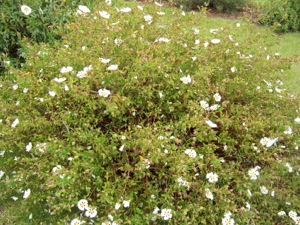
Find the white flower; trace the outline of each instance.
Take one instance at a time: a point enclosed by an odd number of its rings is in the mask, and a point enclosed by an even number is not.
[[[295,118],[294,122],[295,120],[295,123],[299,123],[300,125],[300,117],[296,117],[298,118]]]
[[[137,7],[138,9],[143,11],[144,7],[143,9],[144,6],[142,6],[138,5]]]
[[[190,75],[186,75],[188,76],[182,77],[180,79],[184,84],[188,84],[192,82]]]
[[[16,84],[15,85],[14,84],[12,88],[14,89],[12,90],[17,90],[18,89],[18,85]]]
[[[65,77],[57,78],[57,77],[53,79],[55,82],[60,83],[66,81],[67,78]]]
[[[168,220],[172,218],[172,210],[170,209],[162,209],[161,212],[161,218],[162,216],[164,220]]]
[[[131,10],[131,8],[130,7],[126,7],[121,9],[120,8],[120,12],[124,12],[124,13],[132,11]]]
[[[118,210],[119,209],[121,205],[118,203],[116,203],[115,206],[115,210]]]
[[[29,152],[32,148],[32,143],[30,141],[26,146],[26,150],[24,151]]]
[[[62,73],[68,73],[72,71],[73,69],[73,67],[69,66],[65,67],[63,67],[60,69],[60,73],[64,74]]]
[[[112,4],[112,1],[110,0],[105,0],[105,3],[109,6],[113,5]]]
[[[277,213],[279,214],[277,215],[281,216],[285,216],[286,215],[285,211],[281,211]]]
[[[28,88],[24,88],[23,91],[23,93],[27,93],[28,92]]]
[[[112,222],[113,220],[113,216],[109,214],[108,217]]]
[[[160,7],[162,7],[164,5],[155,1],[154,4]]]
[[[209,109],[213,111],[217,110],[220,106],[221,105],[215,104],[209,107]]]
[[[163,12],[159,11],[161,12],[157,12],[158,15],[165,15],[167,13]]]
[[[288,213],[289,217],[293,219],[297,217],[297,213],[295,211],[291,211]]]
[[[106,222],[102,222],[101,225],[111,225],[111,222],[109,221],[104,221]]]
[[[263,194],[268,194],[268,190],[265,186],[261,186],[260,189],[260,190],[262,193]]]
[[[213,39],[212,38],[211,43],[216,44],[220,43],[222,41],[219,39]]]
[[[52,91],[50,91],[48,92],[50,96],[54,97],[56,94],[56,92]]]
[[[64,88],[65,91],[69,91],[69,89],[68,85],[65,85]]]
[[[191,149],[186,149],[185,152],[185,154],[189,156],[191,158],[195,158],[197,156],[197,152],[195,150]]]
[[[108,70],[112,70],[110,71],[117,70],[118,69],[118,65],[116,64],[112,64],[114,65],[110,65],[107,69]]]
[[[2,178],[5,173],[4,171],[0,170],[0,180]]]
[[[88,7],[83,5],[78,5],[78,7],[77,14],[81,15],[84,14],[82,15],[89,13],[90,13],[90,11]]]
[[[114,41],[114,43],[118,46],[124,41],[120,38],[115,38]]]
[[[201,100],[200,103],[200,105],[203,109],[208,110],[209,109],[209,105],[205,100]]]
[[[10,197],[15,201],[18,200],[18,197],[14,196]]]
[[[258,170],[255,168],[253,168],[248,171],[248,175],[249,175],[251,180],[257,180],[258,176],[260,175]]]
[[[207,174],[206,177],[210,183],[214,183],[218,181],[218,175],[215,173],[211,172]]]
[[[275,144],[278,139],[279,138],[272,139],[265,137],[261,139],[260,142],[263,146],[270,147],[274,144]]]
[[[240,23],[236,23],[236,27],[240,27]]]
[[[231,67],[231,72],[234,73],[237,71],[236,67],[234,66],[235,67]]]
[[[110,91],[104,88],[105,89],[100,89],[99,88],[98,93],[100,96],[105,98],[109,96],[111,93]]]
[[[123,206],[126,208],[128,208],[130,204],[130,201],[124,200],[123,202]]]
[[[284,130],[284,134],[285,134],[289,135],[293,133],[292,129],[289,125],[285,131]]]
[[[205,190],[205,194],[206,198],[211,199],[209,200],[213,200],[213,195],[211,191],[207,188]]]
[[[54,174],[58,171],[62,169],[61,165],[58,165],[54,167],[53,166],[52,171]]]
[[[192,28],[192,30],[193,30],[195,35],[199,34],[200,32],[200,30],[196,28]]]
[[[96,217],[97,213],[97,209],[96,208],[88,207],[86,213],[85,211],[85,216],[91,218],[92,218]]]
[[[221,100],[221,95],[219,93],[215,93],[213,96],[213,98],[214,98],[216,102],[220,102]]]
[[[105,64],[110,62],[110,59],[106,58],[99,58],[101,62]]]
[[[123,152],[125,145],[122,145],[119,149],[119,151]]]
[[[162,37],[157,39],[156,38],[155,42],[166,42],[164,43],[170,42],[170,39]]]
[[[99,11],[100,16],[106,19],[109,19],[110,18],[110,14],[108,12],[104,11]]]
[[[22,13],[26,15],[29,15],[32,11],[32,9],[28,6],[26,5],[22,5],[21,8]]]
[[[213,123],[211,120],[207,120],[206,123],[207,124],[212,128],[217,128],[218,127],[217,124]]]
[[[294,172],[293,171],[293,169],[289,163],[286,163],[285,165],[289,170],[290,173]]]
[[[79,209],[79,210],[83,211],[87,209],[88,209],[88,201],[84,199],[82,199],[78,201],[77,205]]]
[[[196,45],[200,44],[200,40],[198,39],[196,40],[195,41],[195,45]]]
[[[31,213],[28,218],[30,221],[32,218],[32,213]]]
[[[82,70],[84,71],[79,71],[76,76],[79,78],[83,78],[87,77],[87,71],[86,71]]]
[[[12,128],[15,128],[19,123],[19,119],[15,119],[11,125]]]
[[[156,207],[153,212],[153,214],[159,214],[157,213],[161,210],[157,207]]]
[[[207,48],[209,44],[209,42],[207,41],[204,42],[204,47]]]
[[[271,194],[272,197],[276,196],[275,195],[275,191],[272,191]]]
[[[31,191],[32,190],[29,189],[25,190],[23,197],[23,199],[27,199],[31,193]]]
[[[222,225],[234,225],[235,223],[233,219],[229,217],[226,217],[222,219]]]
[[[76,218],[72,220],[70,225],[80,225],[84,223],[84,222]]]
[[[149,23],[148,24],[152,23],[153,17],[150,15],[145,15],[144,18],[145,22]]]

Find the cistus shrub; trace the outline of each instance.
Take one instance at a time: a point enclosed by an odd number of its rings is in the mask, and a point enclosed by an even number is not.
[[[57,29],[57,28],[62,26],[71,20],[75,8],[77,8],[80,1],[78,0],[67,0],[61,1],[45,0],[27,0],[26,2],[19,0],[1,0],[0,17],[0,51],[2,55],[0,57],[0,70],[4,70],[7,66],[5,62],[9,60],[13,63],[18,64],[23,61],[23,54],[21,49],[22,45],[22,41],[24,38],[29,42],[39,42],[52,43],[61,37]]]
[[[299,200],[294,192],[286,193],[278,184],[266,181],[269,166],[278,163],[275,158],[294,150],[298,145],[299,125],[295,123],[299,101],[286,93],[281,81],[271,76],[274,72],[286,69],[290,61],[265,50],[262,35],[251,25],[230,23],[221,27],[207,27],[207,18],[200,13],[187,13],[154,5],[143,6],[128,2],[121,2],[113,7],[102,3],[87,15],[77,15],[74,22],[66,25],[62,41],[51,45],[43,43],[28,46],[25,62],[21,69],[11,69],[7,75],[1,78],[1,139],[0,144],[2,177],[0,181],[1,202],[24,205],[19,216],[32,215],[33,224],[78,224],[84,221],[93,224],[223,224],[234,221],[238,224],[260,224],[269,221],[287,224],[292,221],[289,217],[278,217],[278,211],[298,210]],[[287,184],[298,175],[283,171]],[[270,195],[272,191],[276,193],[274,198]]]
[[[266,1],[263,5],[262,3],[261,8],[262,16],[259,17],[259,22],[265,25],[271,26],[276,32],[295,32],[300,31],[300,1],[296,0],[274,0],[272,1]]]
[[[208,7],[210,7],[217,11],[222,12],[234,12],[242,10],[249,2],[248,0],[175,0],[175,3],[179,4],[177,5],[181,5],[186,9],[193,10],[203,6]]]

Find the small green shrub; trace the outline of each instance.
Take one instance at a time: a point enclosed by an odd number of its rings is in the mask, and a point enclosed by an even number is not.
[[[248,1],[249,0],[175,0],[175,2],[179,5],[181,5],[185,7],[183,8],[190,10],[197,9],[198,7],[207,6],[212,8],[220,12],[233,12],[238,11],[242,9],[247,5]]]
[[[75,224],[76,219],[98,224],[109,224],[113,221],[119,224],[219,224],[234,220],[238,224],[287,224],[291,222],[290,218],[277,216],[278,211],[299,210],[299,199],[296,192],[283,189],[280,183],[267,180],[270,165],[282,165],[274,159],[293,151],[299,144],[299,125],[293,123],[299,108],[299,98],[293,98],[282,90],[281,83],[270,76],[273,72],[288,68],[289,60],[268,53],[262,46],[263,36],[251,25],[237,27],[232,21],[221,27],[207,27],[208,19],[203,15],[149,5],[142,8],[134,3],[120,3],[113,8],[101,3],[89,15],[77,17],[73,23],[67,25],[61,42],[33,44],[26,51],[26,61],[20,70],[11,68],[8,75],[1,78],[1,108],[0,139],[2,177],[0,181],[1,202],[11,201],[17,197],[15,204],[23,204],[22,216],[33,214],[32,224]],[[281,166],[282,174],[288,184],[297,182],[297,174],[288,172]],[[86,209],[86,201],[97,210],[97,216]],[[275,198],[268,194],[262,186],[275,191]],[[297,166],[292,164],[296,172]]]
[[[277,32],[281,32],[300,31],[300,2],[297,0],[274,0],[272,1],[268,1],[263,4],[261,8],[262,12],[263,15],[259,18],[259,22],[266,25],[270,26]]]

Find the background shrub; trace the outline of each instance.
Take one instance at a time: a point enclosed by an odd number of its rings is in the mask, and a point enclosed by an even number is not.
[[[25,4],[32,8],[32,13],[28,15],[24,15],[21,11],[20,7],[26,2],[20,0],[1,0],[0,19],[0,52],[2,52],[0,63],[0,70],[2,70],[8,65],[4,62],[10,60],[12,63],[19,64],[23,57],[23,53],[21,49],[22,41],[24,46],[28,42],[39,42],[52,43],[56,40],[60,39],[61,36],[57,28],[62,26],[71,20],[73,13],[70,12],[79,6],[77,5],[82,1],[76,0],[66,0],[62,1],[44,0],[28,0]]]
[[[186,9],[193,10],[199,8],[197,7],[206,6],[211,7],[217,11],[222,12],[233,12],[238,11],[242,9],[246,6],[249,1],[247,0],[190,0],[175,0],[176,4],[184,6]]]
[[[290,222],[289,217],[278,218],[277,212],[281,210],[292,210],[300,204],[296,192],[286,193],[280,186],[265,179],[268,175],[267,167],[276,163],[276,158],[294,150],[298,146],[299,128],[294,123],[300,101],[284,92],[280,81],[271,77],[273,72],[288,68],[289,60],[270,53],[262,45],[264,36],[252,26],[237,26],[232,21],[221,27],[207,27],[208,18],[200,14],[188,13],[183,16],[182,11],[147,5],[142,9],[134,3],[119,3],[115,8],[100,3],[89,15],[76,17],[75,22],[66,25],[62,42],[31,44],[25,53],[26,61],[21,69],[11,69],[7,75],[1,78],[1,121],[0,162],[5,173],[0,181],[1,202],[8,203],[13,196],[20,199],[12,203],[25,205],[21,213],[29,215],[35,206],[40,206],[33,214],[33,223],[66,224],[75,218],[99,224],[107,220],[109,214],[119,224],[220,224],[225,213],[231,211],[235,222],[241,224],[254,223],[259,224],[268,221],[286,224]],[[86,218],[76,205],[80,199],[87,199],[90,205],[98,208],[97,218]],[[266,147],[259,142],[263,137],[278,138],[275,145]],[[259,166],[259,180],[249,180],[248,171]],[[263,185],[279,194],[274,197],[262,194],[259,188]],[[163,209],[172,209],[172,218],[166,222],[160,214]],[[212,172],[218,175],[218,182],[209,182],[206,176]],[[282,171],[287,181],[297,178],[296,174]],[[288,125],[293,127],[293,135],[284,134]],[[246,201],[251,204],[252,210],[245,212]],[[187,149],[193,149],[197,155],[187,155]],[[206,198],[206,189],[210,190],[214,197]],[[100,95],[99,90],[110,90],[108,95]],[[31,190],[31,194],[23,200],[25,190]],[[200,106],[200,101],[205,101],[211,108]],[[129,207],[124,207],[124,201],[130,201]],[[161,9],[165,15],[156,14]],[[209,125],[209,119],[216,125]],[[155,214],[156,207],[161,210]]]
[[[270,26],[277,32],[281,32],[300,31],[300,2],[297,0],[274,0],[270,1],[266,1],[261,7],[263,15],[259,18],[259,22],[266,25]]]

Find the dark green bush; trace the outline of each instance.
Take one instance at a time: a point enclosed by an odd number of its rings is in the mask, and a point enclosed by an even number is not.
[[[175,1],[178,5],[182,5],[185,9],[192,10],[202,6],[207,6],[212,8],[220,12],[233,12],[238,11],[242,9],[246,6],[249,1],[247,0],[175,0]]]
[[[261,7],[262,13],[263,15],[259,18],[259,22],[265,25],[271,26],[276,32],[288,32],[292,31],[293,32],[300,31],[300,1],[298,0],[274,0],[270,1],[266,1]]]
[[[19,0],[1,0],[0,17],[0,51],[2,54],[0,57],[0,70],[3,70],[7,66],[5,62],[7,60],[11,60],[17,64],[23,59],[23,54],[21,49],[22,41],[26,44],[28,42],[39,42],[52,43],[61,37],[57,29],[70,21],[73,14],[70,12],[78,7],[80,0],[66,0],[62,1],[50,0],[29,0],[25,3],[33,10],[28,16],[21,12],[21,6],[23,5],[23,1]]]

